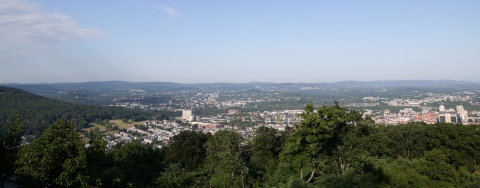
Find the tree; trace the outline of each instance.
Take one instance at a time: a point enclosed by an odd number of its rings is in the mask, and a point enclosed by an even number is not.
[[[391,155],[395,155],[400,156],[411,159],[412,158],[418,158],[423,156],[423,151],[427,150],[427,143],[429,136],[434,134],[438,132],[441,128],[436,128],[430,133],[424,129],[430,127],[423,123],[409,123],[405,124],[391,127],[388,128],[386,133],[390,139],[390,145]]]
[[[92,128],[90,132],[93,132],[97,135],[101,135],[101,132],[99,127],[94,127],[93,130]]]
[[[112,125],[110,124],[106,124],[105,129],[106,127],[106,132],[107,132],[112,129]]]
[[[321,154],[332,155],[333,150],[337,150],[342,141],[340,132],[345,130],[347,126],[351,127],[363,120],[362,115],[357,110],[350,110],[344,107],[340,107],[338,102],[334,101],[334,106],[326,106],[324,105],[318,108],[317,112],[315,114],[313,104],[307,104],[303,113],[299,115],[302,119],[294,131],[287,140],[280,156],[280,161],[286,164],[291,164],[293,168],[297,170],[300,179],[304,178],[304,169],[310,169],[311,171],[307,181],[310,182],[314,176],[319,164]],[[344,165],[341,160],[339,164]]]
[[[246,168],[246,163],[248,159],[247,150],[241,143],[242,139],[241,135],[235,132],[223,130],[219,130],[212,138],[207,141],[206,146],[207,149],[206,164],[211,173],[210,184],[211,187],[245,187],[246,183],[246,179],[248,172],[248,168]]]
[[[25,135],[35,135],[37,138],[41,136],[44,130],[48,129],[57,119],[67,119],[77,126],[77,128],[89,128],[88,122],[96,122],[96,118],[100,120],[99,125],[105,119],[113,119],[113,117],[121,117],[130,118],[143,114],[148,117],[152,113],[166,113],[161,111],[144,111],[119,107],[103,107],[69,103],[70,102],[64,102],[41,96],[36,95],[20,90],[12,88],[0,86],[0,121],[5,121],[11,113],[12,109],[14,109],[21,115],[23,131],[21,132]]]
[[[86,149],[86,155],[87,167],[89,171],[90,179],[90,185],[101,186],[101,183],[98,183],[102,180],[96,176],[95,176],[103,171],[102,164],[103,163],[107,162],[105,150],[106,150],[106,146],[107,142],[100,137],[92,128],[89,133],[90,137],[90,139],[88,143],[88,147]]]
[[[251,143],[252,146],[255,154],[260,156],[267,155],[271,156],[275,156],[279,154],[282,148],[283,144],[281,140],[281,136],[283,135],[277,135],[277,130],[273,128],[263,127],[261,127],[257,129],[256,134]]]
[[[425,151],[424,158],[420,160],[418,165],[416,166],[418,170],[419,174],[421,174],[427,177],[431,180],[448,183],[455,185],[459,180],[458,174],[456,171],[455,166],[448,164],[448,158],[444,151],[439,150],[435,149],[430,151]],[[455,187],[459,187],[458,183]],[[450,186],[453,187],[455,186]]]
[[[16,110],[13,114],[15,118],[15,124],[8,120],[6,122],[7,135],[0,135],[0,177],[1,187],[4,188],[4,178],[3,174],[5,174],[5,178],[9,178],[9,175],[13,173],[13,165],[15,161],[18,150],[19,145],[20,146],[22,138],[21,139],[22,123]],[[0,127],[0,131],[4,128]]]
[[[16,174],[21,177],[21,184],[30,187],[42,187],[50,185],[57,187],[86,187],[87,173],[86,150],[83,142],[77,133],[74,125],[70,122],[63,120],[59,120],[43,133],[43,136],[20,149],[18,156]]]
[[[94,144],[92,151],[94,152],[89,152],[88,158],[90,174],[92,180],[91,184],[101,187],[146,187],[153,182],[163,168],[164,167],[163,160],[163,150],[153,149],[151,144],[142,144],[139,140],[135,140],[122,144],[115,145],[112,149],[104,151],[105,153],[105,157],[100,151],[103,147],[103,143]],[[100,159],[96,165],[90,166],[90,162],[95,160]],[[96,145],[101,147],[94,146]]]
[[[89,166],[95,165],[101,161],[105,158],[105,151],[107,142],[100,137],[95,131],[91,130],[90,129],[89,136],[90,134],[90,139],[88,143],[88,147],[86,149],[86,156],[87,162]]]
[[[171,163],[165,170],[165,172],[161,172],[161,176],[157,178],[155,184],[159,187],[171,188],[186,187],[187,182],[187,178],[185,169],[181,167],[182,166],[178,163]]]
[[[183,131],[176,135],[171,137],[169,141],[169,145],[166,150],[166,161],[173,162],[177,162],[179,163],[188,170],[192,170],[202,163],[205,158],[206,151],[205,148],[205,144],[211,136],[210,134],[206,134],[192,131]]]
[[[285,136],[278,134],[276,129],[264,127],[261,127],[256,130],[256,134],[250,144],[252,148],[253,155],[249,162],[249,167],[251,170],[253,176],[260,181],[264,182],[268,181],[270,175],[274,173],[277,167],[278,161],[278,154],[280,153],[283,146],[284,140],[281,139]]]

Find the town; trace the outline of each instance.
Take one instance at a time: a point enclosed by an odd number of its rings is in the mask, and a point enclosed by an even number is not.
[[[169,139],[182,131],[190,130],[213,134],[220,130],[230,130],[241,134],[247,141],[255,136],[255,129],[264,126],[283,131],[289,127],[293,127],[301,120],[298,115],[303,112],[302,108],[308,101],[315,101],[319,106],[321,101],[307,94],[304,99],[296,95],[297,91],[282,90],[257,87],[260,91],[252,92],[244,91],[225,91],[213,90],[209,91],[187,90],[162,94],[161,96],[170,95],[170,97],[156,103],[142,103],[141,101],[156,96],[142,90],[130,89],[132,98],[115,98],[110,106],[116,106],[146,110],[163,110],[181,112],[181,116],[166,120],[152,120],[105,137],[108,142],[108,147],[112,147],[116,144],[133,140],[139,140],[143,143],[149,143],[159,148],[168,144]],[[411,93],[411,99],[404,95],[389,97],[356,96],[356,98],[336,98],[342,105],[351,109],[361,109],[365,117],[369,116],[375,123],[391,126],[413,122],[423,122],[427,124],[444,123],[450,123],[467,125],[480,125],[480,117],[479,90],[469,90],[448,94],[416,91]],[[318,88],[300,88],[301,91],[306,92],[313,90],[326,90]],[[363,88],[350,91],[365,90],[369,89]],[[257,109],[273,109],[261,111]],[[468,107],[470,110],[465,109],[464,105]],[[386,92],[382,94],[392,95]],[[330,89],[334,91],[339,89]]]

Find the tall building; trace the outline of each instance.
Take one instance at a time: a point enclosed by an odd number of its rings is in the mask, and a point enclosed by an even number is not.
[[[466,124],[468,124],[468,114],[467,110],[464,109],[462,105],[457,105],[459,106],[456,106],[458,118],[459,119],[459,123]]]
[[[194,117],[193,113],[192,115],[192,110],[186,110],[186,109],[182,111],[182,118],[183,120],[190,121],[190,122],[193,121]]]
[[[445,108],[442,104],[439,108],[438,121],[438,122],[445,123],[451,123],[468,124],[468,114],[467,110],[464,109],[462,105],[456,106],[456,112],[455,110],[451,108],[447,110]]]
[[[439,105],[439,122],[444,123],[458,123],[457,120],[457,115],[454,109],[451,108],[447,110],[445,108],[442,104],[440,107]]]
[[[440,105],[439,110],[439,112],[441,112],[445,111],[445,107],[442,105]]]
[[[456,113],[451,113],[445,112],[447,113],[440,113],[439,116],[439,122],[444,123],[458,123],[457,118],[457,117]]]

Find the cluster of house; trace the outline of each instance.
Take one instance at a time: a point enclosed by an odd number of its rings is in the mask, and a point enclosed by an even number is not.
[[[111,148],[119,143],[123,143],[128,142],[132,140],[139,140],[143,143],[153,143],[153,146],[160,148],[167,143],[170,138],[179,133],[186,130],[191,130],[191,127],[180,126],[178,123],[165,120],[163,121],[151,121],[143,124],[143,129],[138,128],[136,127],[132,127],[128,129],[124,132],[115,133],[107,136],[103,139],[107,140],[107,148]],[[157,140],[159,142],[153,142]]]
[[[214,134],[220,130],[231,130],[240,134],[248,140],[254,136],[255,132],[254,130],[262,126],[273,128],[282,131],[300,121],[300,119],[297,115],[303,112],[303,110],[291,110],[267,112],[252,112],[240,117],[243,121],[250,120],[261,117],[265,119],[265,123],[260,123],[252,127],[241,129],[236,126],[225,125],[218,123],[224,121],[228,122],[233,119],[230,117],[223,119],[218,117],[204,118],[199,118],[198,121],[191,121],[195,118],[191,110],[183,110],[183,114],[179,119],[189,123],[191,126],[182,126],[175,122],[171,122],[167,120],[146,122],[143,126],[137,126],[130,128],[125,132],[121,132],[109,135],[105,138],[108,142],[107,147],[111,148],[119,143],[126,142],[133,140],[139,140],[143,143],[151,143],[155,147],[161,148],[164,145],[168,144],[169,139],[183,131],[195,129],[204,133],[209,133]],[[434,124],[438,122],[448,123],[471,124],[476,124],[473,118],[469,118],[467,111],[461,105],[456,106],[456,110],[451,108],[446,110],[442,104],[437,111],[424,110],[422,113],[414,111],[412,108],[406,108],[397,113],[393,113],[387,109],[381,114],[374,117],[375,123],[389,125],[394,125],[403,124],[411,122],[424,122],[428,124]],[[237,116],[243,114],[238,110],[229,110],[227,114]],[[365,114],[373,115],[372,110],[365,110]]]
[[[472,94],[474,93],[464,93],[469,95],[465,96],[457,95],[449,95],[437,94],[427,93],[425,98],[421,99],[396,98],[392,99],[376,97],[364,97],[362,98],[364,102],[365,103],[353,103],[346,105],[349,106],[377,106],[381,103],[384,103],[390,106],[395,106],[418,107],[422,105],[426,105],[430,103],[440,102],[445,101],[458,101],[465,102],[472,101],[473,99]],[[478,104],[478,102],[475,103]]]
[[[462,105],[456,106],[456,110],[451,108],[446,110],[443,105],[439,106],[439,111],[430,111],[426,110],[422,113],[416,112],[411,108],[405,108],[404,110],[400,110],[400,113],[390,113],[390,110],[386,109],[383,114],[378,116],[374,117],[375,122],[379,124],[393,125],[409,123],[410,122],[424,122],[427,124],[434,124],[438,122],[443,123],[455,123],[467,125],[472,124],[476,124],[475,119],[468,116],[468,112],[464,109]]]

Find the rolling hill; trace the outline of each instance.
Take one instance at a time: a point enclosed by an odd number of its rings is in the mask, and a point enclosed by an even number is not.
[[[12,112],[17,111],[23,123],[23,134],[28,135],[34,135],[38,136],[54,122],[59,119],[64,119],[74,122],[78,129],[88,127],[90,122],[94,122],[98,119],[105,120],[105,119],[126,118],[140,117],[147,118],[152,115],[142,111],[117,107],[106,107],[69,103],[33,94],[22,90],[4,86],[0,86],[0,123],[4,123],[7,119],[12,118]]]

